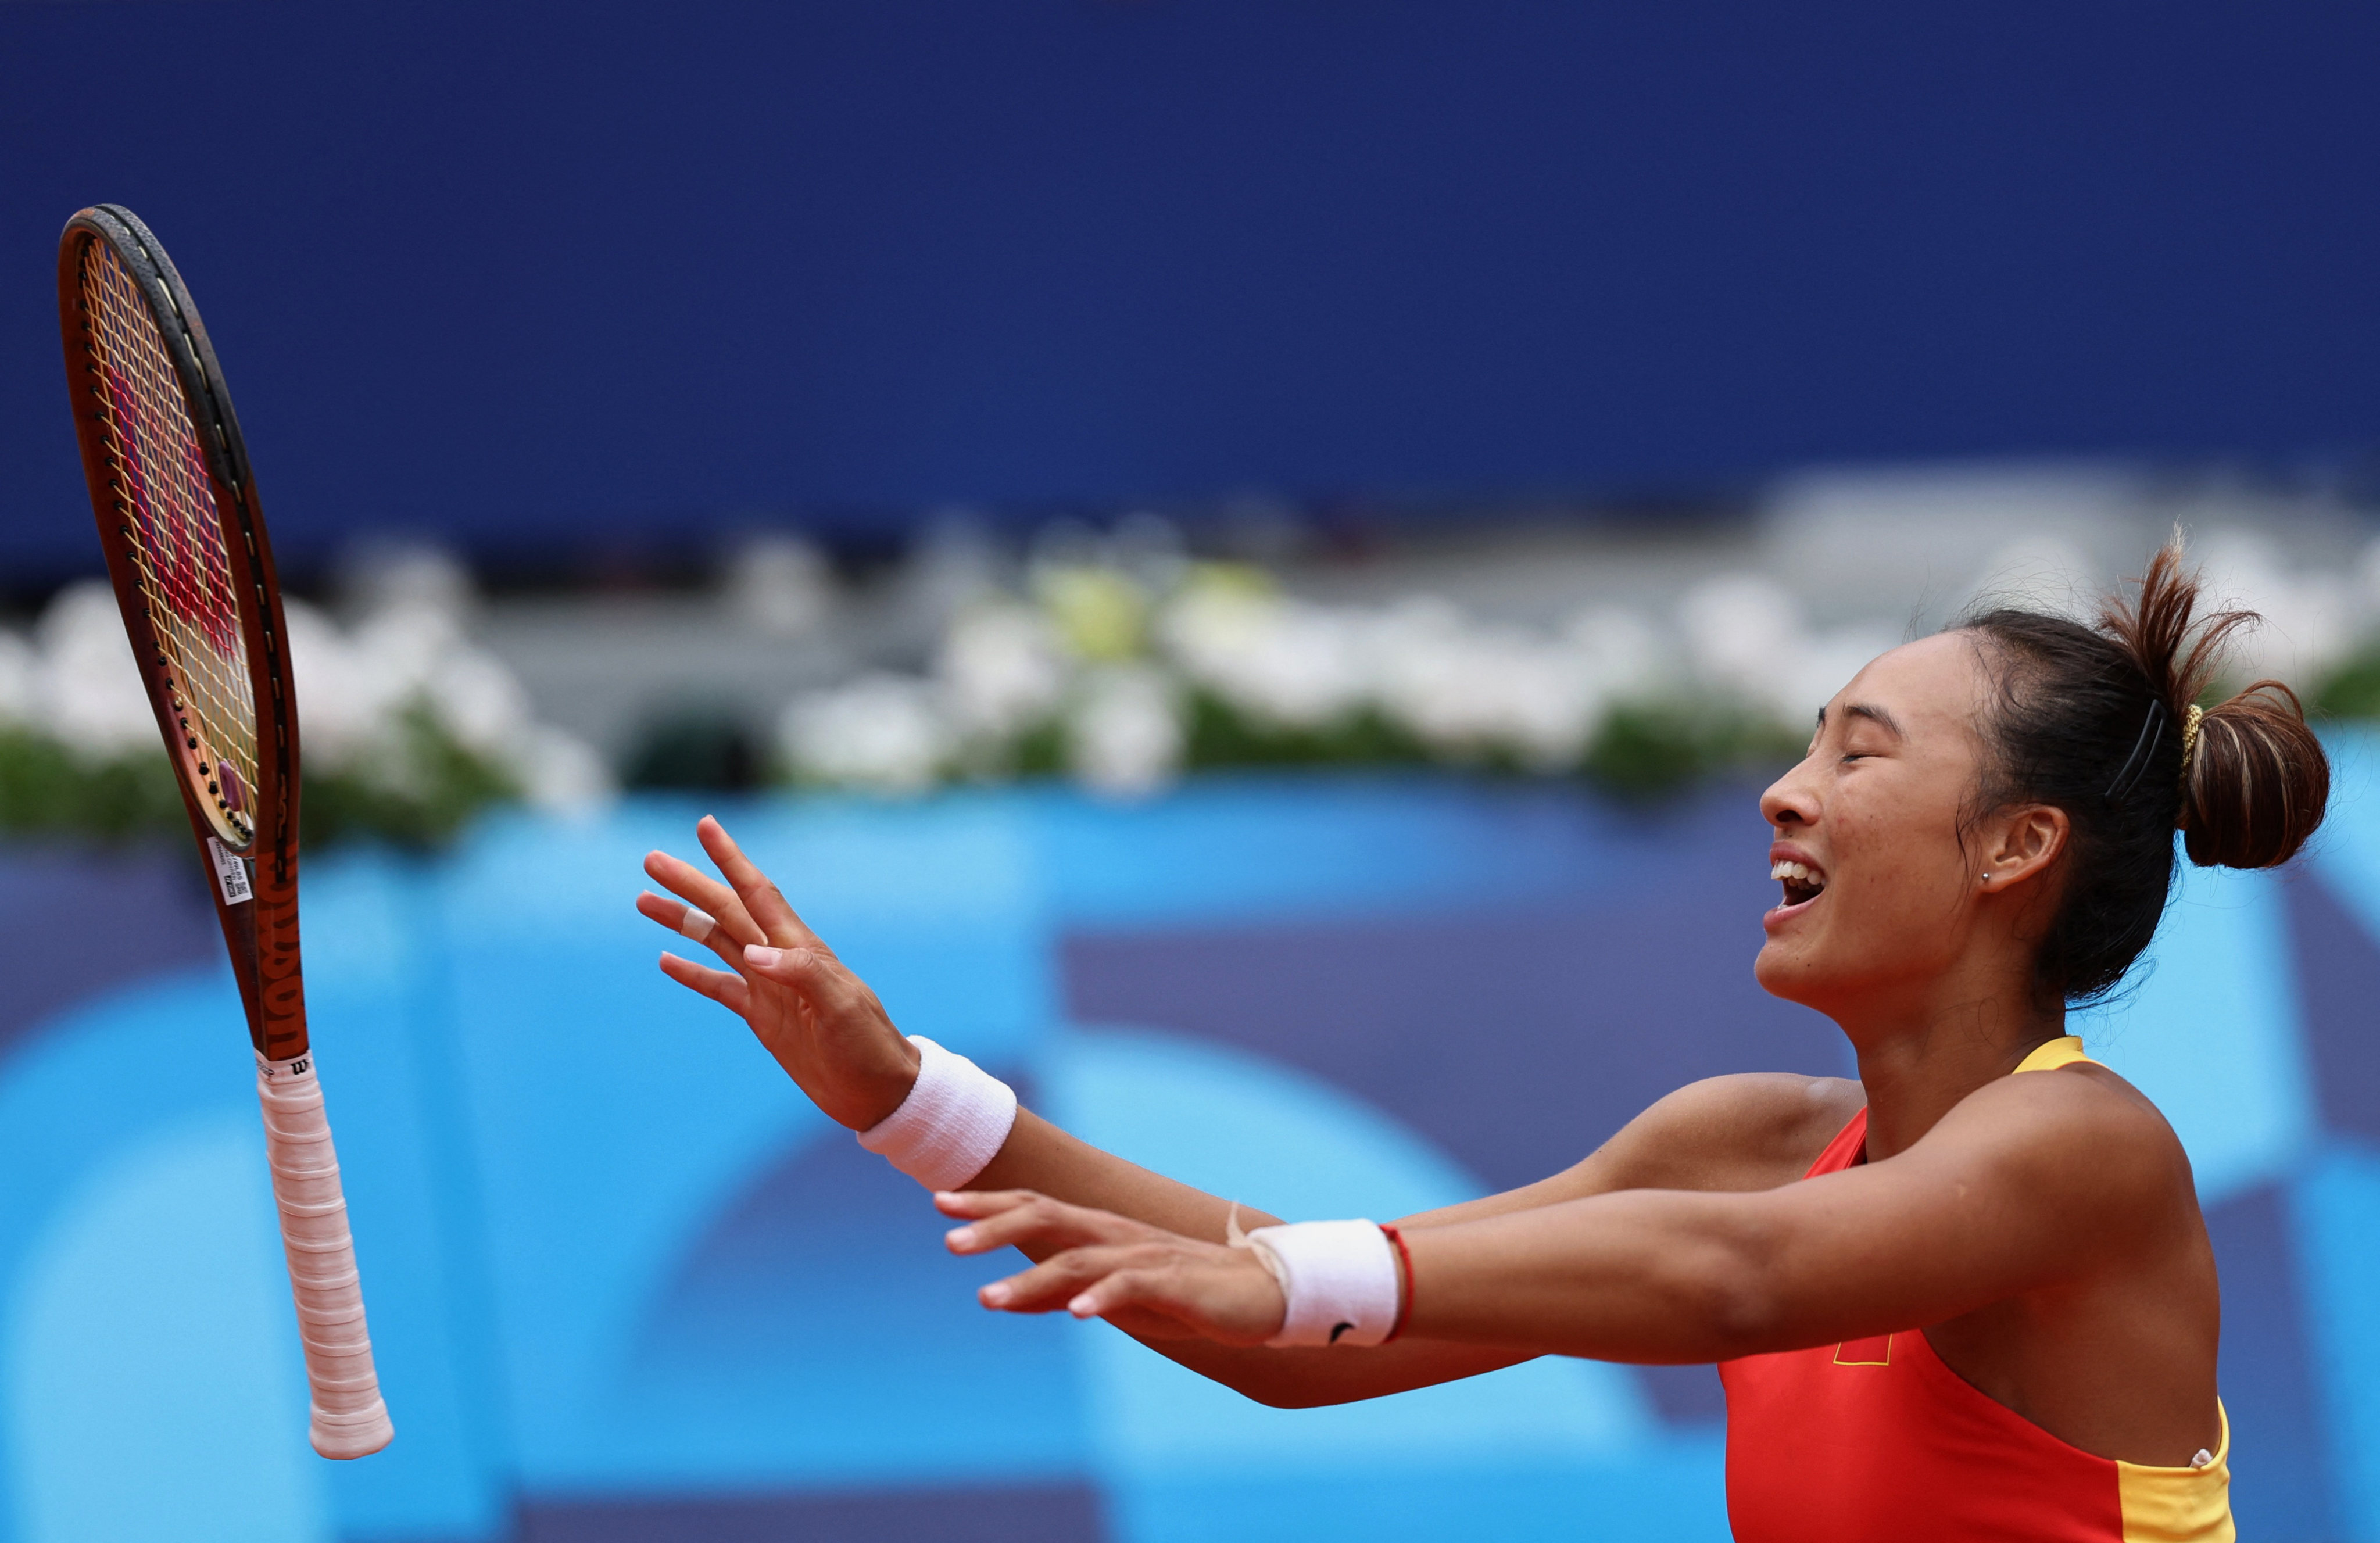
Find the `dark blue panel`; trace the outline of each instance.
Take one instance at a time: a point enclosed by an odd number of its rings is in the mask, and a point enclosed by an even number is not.
[[[1705,1424],[1723,1422],[1726,1411],[1724,1390],[1715,1367],[1707,1364],[1688,1366],[1640,1366],[1630,1368],[1664,1420],[1678,1424]]]
[[[1086,1486],[945,1490],[889,1490],[870,1493],[524,1506],[520,1513],[518,1543],[1102,1543],[1099,1496]]]
[[[2325,1128],[2380,1142],[2380,945],[2309,866],[2301,863],[2285,870],[2283,884],[2301,1009],[2313,1063],[2314,1087]]]
[[[1651,1101],[1690,1080],[1734,1071],[1783,1070],[1839,1075],[1847,1066],[1838,1030],[1812,1013],[1765,995],[1751,976],[1760,913],[1774,897],[1755,869],[1740,883],[1713,879],[1643,903],[1547,912],[1186,931],[1072,935],[1062,945],[1068,1007],[1077,1021],[1145,1025],[1207,1035],[1305,1068],[1388,1109],[1497,1188],[1530,1183],[1577,1161]]]
[[[44,1019],[77,1002],[148,978],[225,957],[222,933],[206,887],[209,881],[195,851],[175,847],[120,851],[16,848],[0,851],[0,1055]],[[218,1025],[193,1025],[193,1032],[218,1032],[231,1051],[245,1038],[246,1026],[236,1019]]]
[[[1078,1391],[1064,1317],[1022,1318],[983,1310],[973,1290],[1008,1267],[950,1256],[941,1245],[944,1221],[917,1185],[838,1132],[771,1168],[692,1246],[658,1294],[619,1382],[622,1417],[677,1471],[805,1473],[821,1488],[1073,1483],[1089,1466]],[[905,1433],[897,1450],[883,1443],[887,1429]]]
[[[2233,1502],[2241,1536],[2282,1543],[2327,1543],[2345,1537],[2336,1519],[2325,1435],[2313,1388],[2304,1318],[2280,1191],[2265,1186],[2213,1209],[2205,1218],[2217,1257],[2223,1298],[2223,1330],[2218,1369],[2220,1391],[2232,1424]]]
[[[1806,458],[2114,450],[2274,453],[2370,444],[2380,309],[2367,258],[2380,244],[2380,12],[2359,6],[1899,7],[1864,1],[1610,7],[1542,0],[1217,0],[1205,4],[546,3],[497,6],[82,5],[0,6],[0,462],[13,480],[1,551],[21,561],[90,563],[48,298],[54,233],[79,204],[112,198],[146,214],[182,261],[220,343],[284,547],[310,555],[353,530],[398,523],[565,556],[633,536],[678,541],[742,508],[835,505],[869,519],[948,498],[1014,501],[1214,493],[1257,484],[1318,492],[1658,483],[1733,477]]]

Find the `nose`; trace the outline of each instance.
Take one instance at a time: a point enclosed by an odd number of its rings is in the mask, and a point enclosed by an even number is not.
[[[1772,827],[1781,831],[1791,827],[1814,825],[1819,818],[1819,804],[1814,780],[1807,775],[1810,760],[1806,759],[1779,778],[1761,796],[1761,808],[1764,818]]]

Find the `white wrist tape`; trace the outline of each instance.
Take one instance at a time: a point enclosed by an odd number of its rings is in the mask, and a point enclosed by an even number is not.
[[[965,1058],[914,1034],[907,1039],[922,1052],[917,1077],[905,1100],[890,1116],[856,1136],[862,1148],[886,1157],[896,1169],[934,1191],[963,1188],[987,1167],[1004,1144],[1014,1123],[1018,1104],[1014,1090]]]
[[[1247,1244],[1281,1285],[1288,1303],[1281,1330],[1266,1343],[1277,1347],[1338,1345],[1375,1346],[1385,1342],[1396,1326],[1401,1301],[1400,1271],[1392,1246],[1379,1227],[1367,1220],[1314,1221],[1262,1227],[1245,1234]]]

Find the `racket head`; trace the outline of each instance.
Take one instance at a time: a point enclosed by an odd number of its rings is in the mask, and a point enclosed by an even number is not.
[[[58,273],[61,329],[70,395],[95,517],[130,640],[197,832],[258,862],[260,881],[294,881],[298,747],[277,583],[237,419],[198,310],[162,244],[139,218],[119,205],[101,204],[76,213],[61,236]]]

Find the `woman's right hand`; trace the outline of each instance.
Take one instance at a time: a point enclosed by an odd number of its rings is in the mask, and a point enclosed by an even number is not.
[[[674,931],[683,931],[689,906],[709,915],[714,922],[704,942],[730,968],[715,969],[664,952],[660,966],[671,978],[737,1013],[792,1078],[825,1114],[853,1130],[867,1130],[897,1109],[915,1083],[920,1054],[895,1028],[875,993],[851,972],[797,916],[779,890],[744,854],[715,818],[706,816],[698,825],[698,838],[726,883],[659,849],[648,855],[644,870],[676,900],[646,892],[636,902],[640,914]]]

